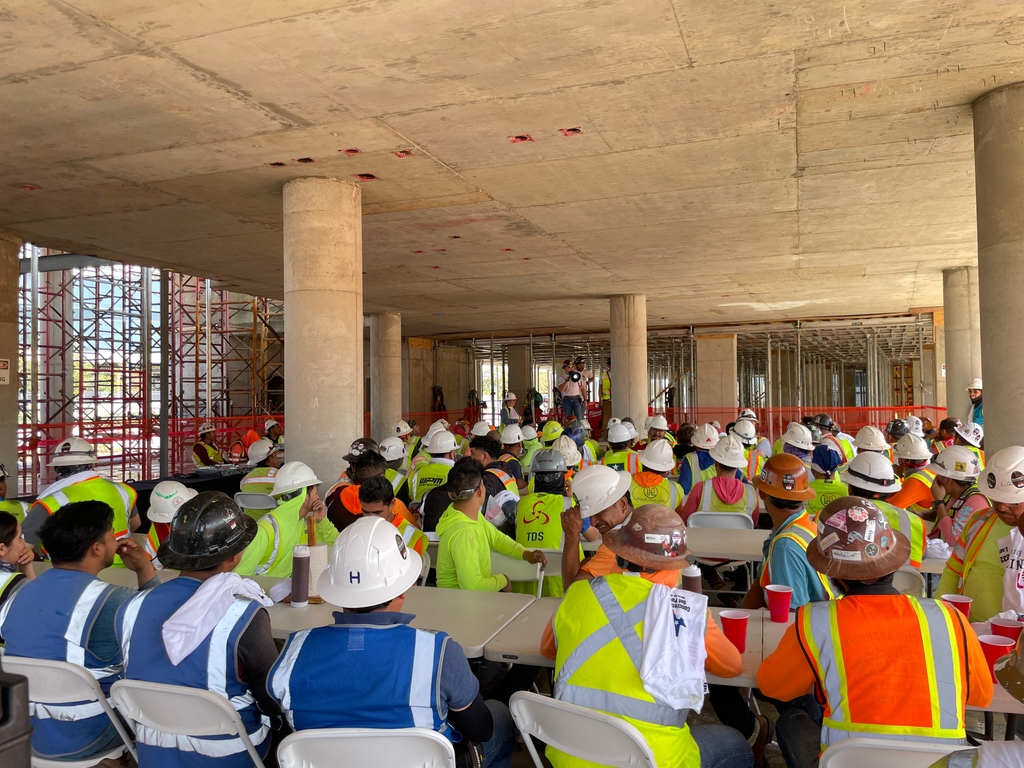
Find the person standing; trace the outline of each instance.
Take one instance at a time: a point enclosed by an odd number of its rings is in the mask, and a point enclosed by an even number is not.
[[[587,384],[593,376],[592,372],[583,369],[583,358],[577,358],[575,366],[570,358],[563,361],[563,374],[556,386],[562,394],[563,420],[568,422],[575,418],[581,421],[585,419],[585,412],[584,403]]]
[[[515,407],[517,398],[514,392],[507,392],[505,397],[503,406],[501,410],[500,417],[501,426],[513,424],[520,425],[521,418]]]
[[[981,378],[974,378],[967,387],[967,392],[972,405],[970,416],[968,420],[980,426],[984,426],[983,401],[983,383]]]
[[[611,361],[609,357],[606,362],[606,367],[602,374],[600,383],[601,387],[601,395],[602,416],[601,433],[604,434],[608,427],[609,420],[612,416]]]

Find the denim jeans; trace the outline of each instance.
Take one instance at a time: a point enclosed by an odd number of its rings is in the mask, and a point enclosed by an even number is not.
[[[821,743],[822,711],[812,697],[804,697],[815,706],[795,706],[780,712],[776,725],[776,735],[778,744],[788,768],[818,768]]]
[[[699,747],[701,768],[752,768],[754,759],[752,748],[745,738],[735,729],[721,725],[703,725],[699,724],[690,726],[690,733]]]
[[[485,704],[491,713],[493,720],[493,731],[491,739],[478,745],[483,753],[483,765],[487,768],[510,768],[512,755],[516,743],[514,722],[507,706],[497,701],[487,700]]]
[[[585,418],[583,402],[582,398],[577,396],[565,396],[562,400],[563,411],[565,420],[569,420],[573,416],[582,422]]]

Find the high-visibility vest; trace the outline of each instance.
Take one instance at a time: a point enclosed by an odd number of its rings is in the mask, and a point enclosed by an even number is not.
[[[564,536],[561,521],[561,514],[567,508],[570,500],[563,496],[549,493],[531,493],[520,500],[517,508],[516,541],[528,549],[563,550]],[[559,569],[549,563],[549,567],[556,575],[545,575],[542,588],[542,597],[561,597],[563,593],[563,584]],[[511,591],[532,594],[536,594],[535,584],[530,582],[512,582]],[[582,546],[579,553],[582,559]]]
[[[744,493],[736,502],[728,503],[719,498],[714,490],[713,479],[707,479],[700,483],[702,489],[700,507],[695,511],[706,512],[727,512],[744,513],[751,517],[757,508],[758,498],[756,490],[751,484],[744,484]]]
[[[839,453],[842,458],[842,462],[838,468],[841,472],[846,466],[856,454],[856,450],[852,444],[848,439],[839,437],[831,434],[827,434],[822,437],[821,444],[831,443],[833,448]]]
[[[389,468],[385,472],[385,477],[392,483],[393,491],[396,495],[406,482],[408,478],[407,474],[403,471]]]
[[[814,498],[807,501],[806,510],[809,516],[814,520],[826,505],[839,498],[849,495],[847,485],[836,479],[831,480],[815,479],[808,484],[818,495]]]
[[[429,490],[444,485],[453,465],[451,461],[440,459],[432,459],[427,462],[418,465],[408,478],[410,501],[415,502],[420,502]]]
[[[780,539],[785,539],[795,542],[806,553],[808,546],[816,536],[817,532],[816,524],[805,511],[774,535],[771,542],[760,573],[759,582],[762,589],[772,584],[770,569],[774,548]],[[815,570],[808,565],[808,571],[812,571],[821,584],[829,601],[836,598],[836,592],[830,580],[826,576]]]
[[[529,440],[524,442],[524,449],[522,454],[518,459],[524,473],[528,477],[531,473],[531,465],[534,455],[543,447],[539,439]]]
[[[750,483],[755,478],[759,476],[766,459],[755,447],[745,449],[747,457],[747,464],[744,471],[747,479]]]
[[[936,600],[922,600],[900,594],[883,598],[853,599],[811,603],[797,609],[796,624],[799,642],[813,665],[818,681],[816,686],[826,701],[821,733],[821,749],[848,738],[868,736],[896,741],[943,741],[952,746],[965,740],[964,717],[966,698],[967,660],[963,625],[953,609]],[[900,659],[900,669],[920,669],[922,674],[913,678],[915,684],[920,679],[927,684],[902,686],[899,697],[884,698],[868,694],[863,679],[891,674],[887,660]],[[883,660],[879,658],[878,627],[885,627],[886,643]],[[854,711],[862,716],[855,720]]]
[[[612,467],[614,469],[627,472],[631,475],[641,471],[641,467],[638,455],[636,451],[627,448],[621,451],[607,451],[601,460],[601,464]]]
[[[656,485],[640,485],[634,476],[631,482],[630,491],[630,498],[634,507],[638,507],[647,504],[656,504],[667,507],[675,512],[683,502],[685,497],[680,484],[664,476]]]
[[[193,444],[193,463],[198,467],[207,466],[224,463],[223,456],[216,447],[200,441]],[[209,463],[205,464],[198,459],[197,453],[202,453],[207,458]]]
[[[13,581],[20,576],[25,576],[19,571],[0,571],[0,594],[1,596],[11,583]],[[23,584],[29,580],[23,578],[21,583]],[[12,594],[8,595],[8,599],[14,595],[13,591]]]
[[[611,401],[611,383],[610,378],[607,373],[603,373],[601,379],[601,399],[605,401]]]
[[[971,445],[965,443],[965,447],[972,452],[978,457],[980,469],[984,470],[985,466],[985,458],[984,453],[981,449]]]
[[[691,481],[690,492],[700,482],[709,480],[717,476],[717,471],[714,463],[710,464],[706,469],[700,469],[699,452],[694,451],[685,455],[683,461],[689,464],[691,471],[690,477]]]
[[[426,550],[429,541],[424,533],[409,521],[403,517],[396,517],[393,522],[402,538],[408,548],[412,549],[422,556]]]
[[[916,470],[904,479],[904,482],[911,479],[916,479],[930,489],[934,484],[936,473],[926,466]],[[920,515],[921,513],[930,511],[931,506],[922,506],[914,502],[908,509],[910,511]]]
[[[176,665],[170,660],[162,636],[163,625],[198,591],[202,583],[196,579],[179,577],[136,596],[119,610],[116,628],[124,662],[125,679],[193,688],[211,692],[228,701],[236,711],[251,741],[261,754],[267,751],[271,729],[269,719],[260,712],[248,683],[240,678],[238,666],[238,644],[243,633],[262,606],[256,601],[246,597],[235,597],[213,629],[194,650]],[[172,768],[185,765],[220,766],[235,768],[252,765],[252,759],[239,736],[177,736],[137,722],[136,740],[141,765],[157,768]]]
[[[494,466],[488,466],[484,471],[492,474],[500,480],[506,489],[518,497],[518,484],[514,477],[505,471]]]
[[[911,548],[909,563],[913,568],[920,568],[926,550],[926,531],[923,519],[900,508],[881,500],[873,500],[873,503],[881,509],[886,516],[891,526],[908,538]]]
[[[23,522],[28,511],[29,507],[28,502],[16,500],[2,500],[0,503],[0,511],[7,512],[16,517],[19,522]]]
[[[989,500],[978,489],[977,485],[972,484],[959,496],[954,501],[947,495],[945,499],[945,503],[953,521],[952,535],[954,539],[958,538],[967,520],[964,520],[962,525],[957,526],[957,516],[960,509],[973,497],[978,496],[985,500],[985,507],[980,508],[991,507]]]
[[[249,545],[237,570],[242,575],[254,575],[284,578],[291,576],[293,550],[295,546],[308,544],[308,531],[306,522],[298,517],[298,513],[307,496],[304,490],[298,496],[280,503],[278,507],[267,512],[257,523],[259,527],[264,529],[269,535],[270,540],[269,547],[262,552],[250,552],[256,541]],[[325,519],[317,527],[318,543],[331,544],[337,536],[337,529]]]
[[[700,765],[699,751],[686,723],[688,710],[678,710],[657,701],[644,688],[640,673],[643,645],[636,628],[643,624],[647,598],[653,585],[645,579],[631,575],[613,574],[588,581],[577,581],[569,588],[553,619],[553,628],[557,642],[554,693],[556,699],[617,716],[636,727],[650,746],[658,765],[691,768]],[[548,747],[547,756],[555,768],[573,768],[591,764]]]

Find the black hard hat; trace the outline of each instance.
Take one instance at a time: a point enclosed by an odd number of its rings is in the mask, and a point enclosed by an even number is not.
[[[828,414],[820,413],[814,417],[814,424],[823,430],[831,431],[834,425],[832,418]]]
[[[380,449],[377,441],[370,438],[358,438],[350,444],[349,452],[343,456],[343,460],[351,463],[360,456],[365,453],[370,452],[380,454]]]
[[[158,550],[158,558],[165,567],[176,570],[192,570],[212,568],[244,550],[254,540],[258,526],[256,520],[246,515],[229,496],[221,492],[208,491],[199,494],[182,505],[170,525],[170,533]]]
[[[897,440],[909,433],[909,427],[903,419],[894,419],[886,425],[885,432],[887,433]]]

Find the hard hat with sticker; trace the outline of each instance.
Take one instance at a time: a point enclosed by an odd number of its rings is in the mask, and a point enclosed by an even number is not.
[[[820,573],[839,578],[855,580],[871,580],[894,572],[906,563],[911,550],[908,538],[892,528],[884,512],[872,500],[856,497],[843,497],[830,503],[819,512],[817,528],[818,535],[807,548],[807,561]]]

